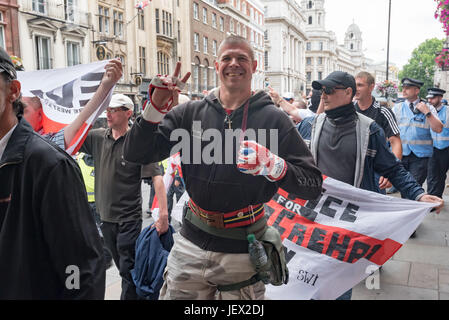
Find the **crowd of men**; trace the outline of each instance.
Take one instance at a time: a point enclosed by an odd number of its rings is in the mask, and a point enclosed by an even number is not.
[[[134,102],[126,95],[114,94],[106,110],[107,128],[91,129],[79,151],[92,156],[95,177],[94,188],[95,206],[90,206],[81,170],[72,157],[64,152],[84,122],[100,105],[123,74],[120,60],[112,60],[106,66],[101,85],[76,120],[57,133],[42,135],[42,106],[37,98],[21,99],[21,86],[13,63],[7,53],[0,49],[0,299],[104,299],[105,288],[106,254],[110,254],[122,277],[122,299],[139,299],[131,274],[134,265],[136,240],[142,229],[141,180],[150,177],[159,205],[159,218],[154,225],[160,236],[170,229],[166,190],[158,162],[168,158],[179,141],[173,141],[171,134],[178,129],[190,133],[189,142],[182,151],[182,183],[191,198],[184,207],[182,225],[168,259],[159,299],[265,299],[265,283],[249,257],[247,234],[253,234],[280,257],[269,262],[285,276],[286,263],[278,232],[267,225],[264,206],[280,188],[305,200],[316,199],[322,192],[323,174],[362,189],[381,193],[392,185],[399,190],[403,198],[434,203],[438,213],[443,206],[442,198],[449,161],[449,111],[441,103],[444,90],[429,88],[428,104],[417,98],[422,82],[412,79],[402,79],[404,101],[392,109],[380,106],[372,96],[375,81],[369,73],[361,73],[355,76],[339,71],[331,73],[326,79],[314,82],[308,105],[304,101],[296,103],[291,92],[281,96],[270,87],[268,92],[251,90],[251,78],[257,67],[252,47],[244,38],[229,35],[220,46],[215,68],[221,84],[201,100],[178,104],[179,96],[191,74],[180,75],[181,63],[177,64],[172,76],[156,76],[150,84],[148,101],[143,112],[130,128],[129,120],[133,114]],[[208,129],[215,129],[223,139],[222,152],[214,163],[196,162],[195,147],[199,134]],[[226,147],[226,129],[241,129],[241,136],[232,140],[231,148]],[[259,142],[264,131],[276,130],[276,137],[269,136],[263,144]],[[253,140],[244,140],[245,132],[258,132]],[[238,150],[237,156],[229,158],[226,153],[230,150]],[[351,299],[350,290],[339,299]],[[427,194],[421,186],[427,177]],[[200,123],[199,132],[193,123]]]

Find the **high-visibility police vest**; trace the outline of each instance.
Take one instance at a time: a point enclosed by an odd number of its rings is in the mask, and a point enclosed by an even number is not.
[[[95,175],[94,168],[93,166],[89,166],[85,163],[84,158],[85,154],[84,153],[80,153],[77,159],[80,168],[82,173],[88,197],[88,202],[95,202],[95,195],[94,191],[95,185]]]
[[[403,102],[394,106],[393,110],[396,116],[400,130],[400,134],[403,151],[403,156],[408,156],[412,152],[418,157],[422,158],[427,157],[431,157],[433,152],[433,144],[430,125],[424,113],[414,114],[407,103]]]
[[[442,107],[438,113],[439,118],[443,124],[443,130],[441,133],[437,133],[433,131],[431,131],[433,142],[433,146],[438,149],[442,150],[449,147],[449,109],[446,105]]]

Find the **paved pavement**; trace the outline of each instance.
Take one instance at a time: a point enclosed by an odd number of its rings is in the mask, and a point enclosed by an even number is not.
[[[409,239],[397,253],[384,265],[379,273],[380,284],[378,289],[368,289],[364,280],[353,289],[353,300],[449,300],[449,188],[446,188],[444,197],[445,207],[439,215],[432,213],[425,218],[417,230],[417,237]],[[114,265],[107,271],[105,300],[119,300],[121,291],[121,280],[117,269]],[[144,212],[148,207],[149,185],[143,184],[142,189]],[[152,223],[153,219],[144,214],[143,228]],[[397,193],[392,196],[399,196]]]

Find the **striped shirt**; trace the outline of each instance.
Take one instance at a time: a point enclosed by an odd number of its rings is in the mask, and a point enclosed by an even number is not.
[[[384,131],[386,138],[388,139],[393,136],[400,136],[400,131],[395,116],[392,110],[386,107],[381,106],[380,103],[373,98],[373,103],[369,108],[365,110],[361,110],[357,102],[353,103],[355,104],[356,111],[374,120]]]
[[[64,128],[59,131],[55,133],[49,133],[42,135],[43,138],[54,143],[63,150],[65,150],[64,130]]]

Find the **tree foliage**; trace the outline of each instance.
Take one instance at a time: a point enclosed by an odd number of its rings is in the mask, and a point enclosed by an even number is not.
[[[417,48],[413,50],[412,55],[408,62],[399,73],[399,79],[410,78],[423,81],[424,84],[420,92],[420,97],[422,98],[426,97],[427,89],[434,86],[434,76],[436,68],[435,57],[443,48],[444,40],[440,40],[436,38],[429,39],[422,43]]]

